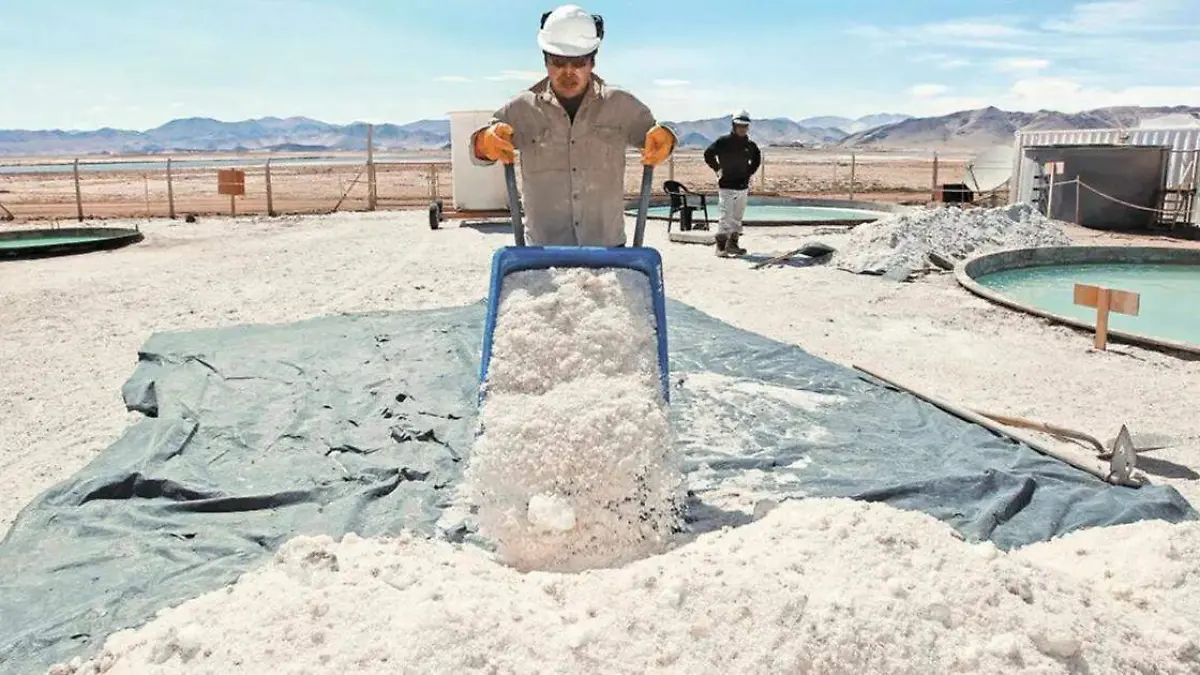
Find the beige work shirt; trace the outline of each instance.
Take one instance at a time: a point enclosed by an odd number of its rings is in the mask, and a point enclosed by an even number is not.
[[[618,246],[626,244],[624,184],[627,148],[644,146],[646,133],[657,123],[648,107],[627,91],[608,86],[596,75],[572,121],[545,78],[513,98],[496,112],[492,123],[503,122],[511,126],[521,172],[526,243],[533,246]],[[492,164],[473,156],[474,161],[482,165]]]

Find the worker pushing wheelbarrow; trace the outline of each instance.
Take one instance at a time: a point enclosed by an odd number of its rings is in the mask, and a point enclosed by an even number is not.
[[[641,147],[643,164],[651,168],[664,162],[676,147],[675,133],[657,123],[649,108],[631,93],[608,85],[593,72],[597,51],[604,36],[603,19],[574,5],[565,5],[543,15],[536,39],[543,52],[547,76],[500,107],[490,124],[476,131],[471,138],[476,162],[486,165],[498,161],[511,165],[520,150],[524,201],[524,243],[533,246],[584,246],[617,247],[626,245],[624,193],[625,154],[628,147]]]
[[[593,73],[595,55],[603,37],[603,20],[571,4],[543,14],[537,40],[543,52],[548,76],[501,107],[489,123],[471,134],[472,155],[479,164],[503,163],[515,242],[494,252],[480,364],[479,405],[510,405],[513,399],[505,397],[504,377],[489,380],[489,368],[507,280],[522,271],[589,268],[599,276],[620,268],[644,274],[651,308],[636,302],[633,311],[652,310],[657,358],[657,386],[663,406],[637,408],[644,414],[666,410],[670,397],[665,293],[660,252],[642,244],[654,167],[667,159],[676,146],[675,134],[657,123],[647,106],[627,92],[608,86]],[[572,474],[571,464],[540,462],[521,478],[500,471],[502,486],[487,483],[488,469],[475,474],[475,466],[508,466],[488,454],[489,443],[484,442],[468,469],[485,482],[477,486],[484,512],[498,499],[505,516],[485,519],[492,529],[480,530],[500,545],[529,536],[543,545],[531,515],[526,529],[516,514],[535,512],[534,501],[548,491],[558,503],[570,505],[571,518],[556,519],[575,531],[585,551],[595,541],[632,541],[668,526],[682,513],[669,480],[669,443],[650,443],[648,447],[621,447],[626,453],[611,470],[628,472],[636,490],[615,503],[602,492],[589,498],[589,482],[578,475],[551,475],[560,470]],[[536,421],[522,427],[522,446],[573,449],[571,454],[604,465],[605,445],[572,446],[569,437],[544,439],[552,442],[528,445],[530,438],[562,435],[563,426]],[[627,245],[624,200],[626,152],[629,147],[641,147],[643,170],[637,222],[631,246]],[[593,339],[573,324],[545,327],[567,343]],[[528,348],[525,341],[503,343],[510,350],[500,358],[523,364],[530,360],[510,351]],[[590,377],[598,363],[576,360],[570,377]],[[514,162],[519,152],[525,199],[518,194]],[[567,387],[565,396],[605,396],[603,387],[588,394]],[[613,307],[614,317],[627,310]],[[476,433],[487,435],[482,423]]]

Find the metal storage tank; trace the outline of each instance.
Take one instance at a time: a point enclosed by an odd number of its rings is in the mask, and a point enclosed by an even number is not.
[[[472,110],[468,111],[453,111],[449,113],[451,141],[452,195],[454,209],[461,211],[471,211],[508,210],[508,198],[502,164],[497,162],[490,166],[479,166],[473,163],[470,140],[472,133],[490,121],[495,111]]]

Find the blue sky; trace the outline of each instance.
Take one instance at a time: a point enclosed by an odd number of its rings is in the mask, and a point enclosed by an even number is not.
[[[649,102],[659,119],[697,119],[745,107],[756,117],[859,116],[880,111],[930,115],[989,105],[1015,110],[1056,109],[1070,111],[1108,105],[1200,105],[1200,0],[1117,0],[1079,3],[1024,0],[842,0],[833,2],[754,0],[657,4],[627,0],[594,0],[584,8],[605,16],[608,36],[600,53],[596,72]],[[0,128],[150,128],[175,117],[207,116],[230,121],[268,115],[302,115],[333,122],[402,122],[442,116],[451,109],[492,109],[544,73],[534,35],[540,14],[554,3],[514,0],[4,0],[0,8]]]

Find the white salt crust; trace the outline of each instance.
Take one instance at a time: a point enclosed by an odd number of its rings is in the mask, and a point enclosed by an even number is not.
[[[808,499],[781,504],[751,524],[703,535],[685,546],[622,566],[568,574],[516,571],[476,546],[404,536],[393,539],[302,537],[285,544],[269,564],[242,577],[236,584],[166,610],[144,628],[113,634],[95,661],[52,669],[53,675],[189,675],[228,673],[563,673],[687,673],[723,675],[730,673],[912,674],[947,673],[1124,673],[1189,674],[1200,672],[1200,573],[1200,524],[1148,523],[1087,531],[1006,555],[990,544],[965,543],[947,526],[924,514],[853,500]]]

